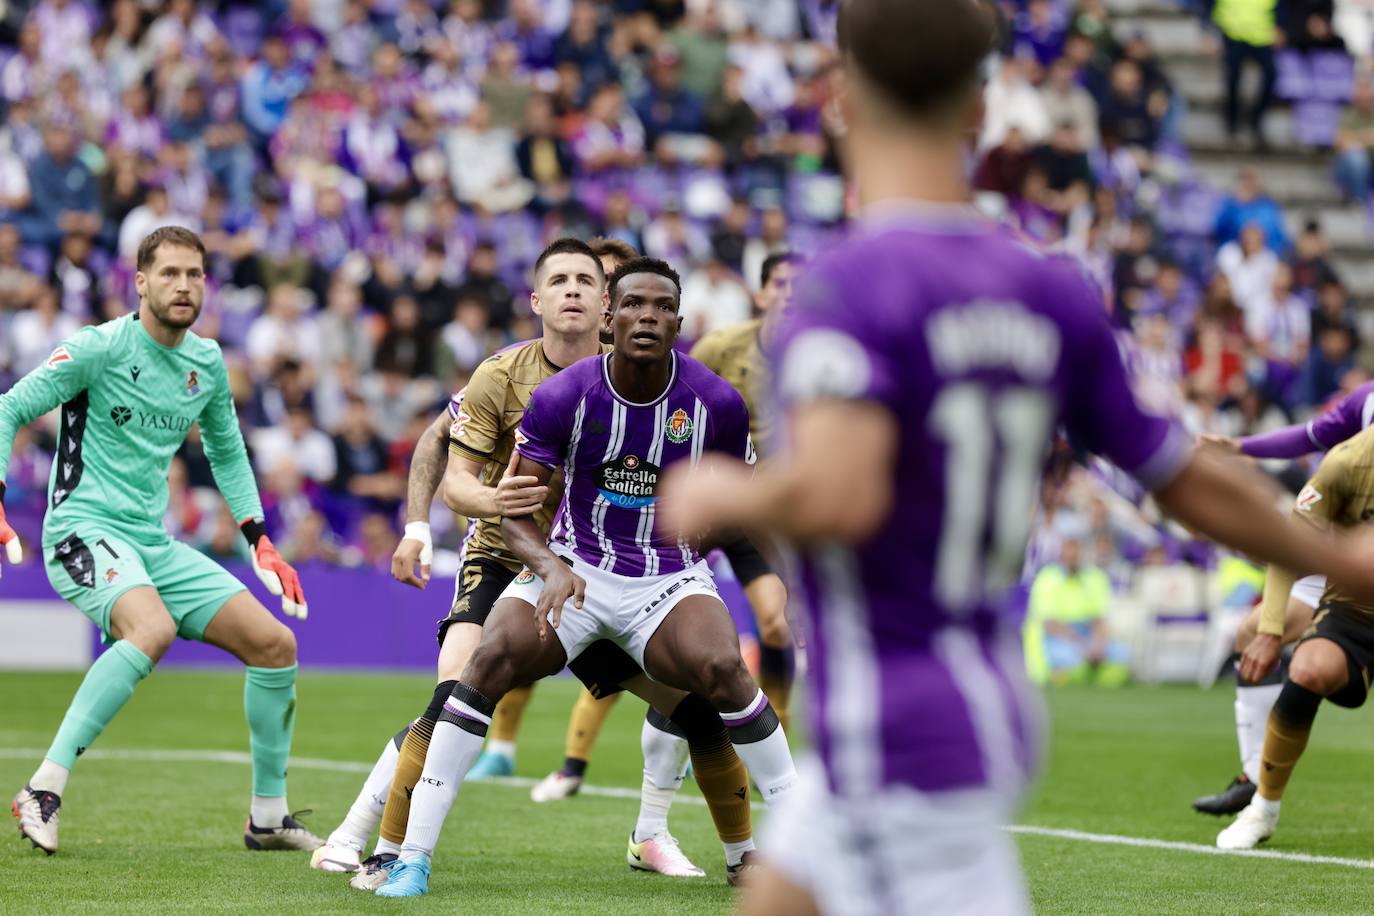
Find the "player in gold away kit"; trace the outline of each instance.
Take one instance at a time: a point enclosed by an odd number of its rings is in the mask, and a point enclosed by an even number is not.
[[[561,497],[561,482],[531,487],[529,479],[504,475],[515,445],[515,433],[532,390],[566,365],[602,350],[597,338],[604,301],[605,278],[590,249],[581,242],[563,238],[544,251],[536,265],[535,309],[545,320],[545,337],[501,351],[478,367],[465,391],[457,394],[418,447],[412,468],[406,539],[426,543],[429,532],[417,530],[437,487],[435,468],[442,468],[444,502],[458,514],[477,520],[469,532],[451,611],[439,624],[439,684],[426,712],[387,745],[346,818],[312,860],[313,867],[331,871],[358,871],[350,883],[356,889],[373,890],[385,881],[407,827],[410,793],[419,778],[435,721],[456,679],[480,639],[482,627],[497,598],[522,567],[507,550],[498,528],[501,514],[532,513],[546,531]],[[646,768],[664,769],[684,755],[677,747],[688,742],[699,781],[726,848],[732,877],[743,873],[744,854],[753,849],[746,774],[720,722],[703,722],[699,716],[685,723],[688,741],[660,729],[645,729]],[[636,663],[609,643],[589,650],[574,671],[599,694],[611,694],[626,686],[665,709],[664,720],[674,718],[682,694],[647,682]],[[657,792],[643,799],[640,820],[662,828],[638,845],[637,866],[681,877],[705,874],[686,860],[667,831],[666,816],[672,793]],[[424,549],[412,555],[398,549],[396,577],[422,587],[429,577]],[[361,848],[380,819],[382,832],[373,856],[359,864]],[[436,454],[428,440],[437,437],[449,454]],[[415,559],[423,566],[420,579],[413,574]]]
[[[773,452],[774,423],[767,405],[771,377],[763,349],[790,298],[793,278],[800,265],[799,256],[786,252],[771,255],[763,263],[756,302],[761,315],[756,319],[709,333],[697,343],[690,354],[731,384],[742,396],[750,413],[751,436],[762,459]],[[759,685],[777,712],[785,731],[790,724],[789,704],[794,665],[792,638],[785,616],[786,591],[777,575],[760,575],[754,565],[745,563],[743,570],[737,563],[734,568],[755,612],[760,641]]]
[[[1276,829],[1281,799],[1294,767],[1304,750],[1320,703],[1324,698],[1342,707],[1357,708],[1365,704],[1374,662],[1374,604],[1355,601],[1328,584],[1312,622],[1299,643],[1289,665],[1288,678],[1268,719],[1257,792],[1233,823],[1217,836],[1217,846],[1226,849],[1250,849],[1270,838]],[[1372,426],[1330,451],[1296,500],[1294,515],[1319,527],[1350,529],[1374,519],[1374,430]],[[1267,573],[1258,634],[1247,647],[1241,659],[1241,675],[1254,682],[1276,667],[1283,641],[1285,608],[1297,573],[1271,565]]]
[[[766,364],[759,347],[760,327],[790,295],[796,255],[776,253],[764,261],[762,287],[756,299],[765,318],[722,329],[704,338],[691,353],[726,380],[743,396],[750,413],[751,433],[760,452],[766,454],[763,437],[769,425],[762,412],[768,385]],[[748,538],[737,538],[721,546],[757,617],[761,644],[759,683],[786,731],[789,724],[788,702],[794,665],[790,632],[785,621],[786,589],[781,579]],[[573,709],[568,726],[563,765],[532,788],[531,799],[539,803],[570,798],[580,789],[596,739],[619,694],[596,698],[584,689]],[[609,276],[621,262],[638,256],[632,247],[618,240],[594,239],[591,243]],[[499,736],[498,726],[510,719],[502,711],[513,698],[509,693],[497,706],[487,747]],[[478,773],[491,750],[485,750],[472,772]],[[650,720],[657,727],[665,726],[651,709]],[[684,757],[678,783],[685,777],[686,761]]]

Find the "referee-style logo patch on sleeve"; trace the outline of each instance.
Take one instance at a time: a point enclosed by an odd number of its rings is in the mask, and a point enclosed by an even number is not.
[[[1295,504],[1297,509],[1304,512],[1310,512],[1315,505],[1323,499],[1322,494],[1310,484],[1306,484],[1297,496]]]

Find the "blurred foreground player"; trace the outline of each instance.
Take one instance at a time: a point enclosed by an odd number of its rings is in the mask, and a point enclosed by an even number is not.
[[[1323,591],[1315,617],[1302,634],[1280,692],[1268,717],[1254,797],[1227,828],[1219,833],[1216,846],[1226,849],[1250,849],[1269,839],[1276,829],[1282,797],[1295,765],[1305,749],[1322,698],[1346,708],[1359,708],[1366,700],[1374,664],[1374,603],[1362,601],[1333,584]],[[1374,429],[1367,429],[1331,451],[1295,501],[1294,517],[1319,528],[1364,526],[1374,515]],[[1297,576],[1275,563],[1268,568],[1257,636],[1248,643],[1241,661],[1241,677],[1252,682],[1274,670],[1286,635],[1285,606]]]
[[[253,796],[243,839],[250,850],[315,849],[322,843],[288,813],[285,778],[296,713],[296,643],[294,635],[218,564],[169,536],[163,522],[168,500],[168,468],[192,425],[199,424],[214,477],[250,545],[254,570],[272,593],[281,596],[283,613],[304,619],[308,610],[297,573],[284,562],[266,533],[258,490],[236,418],[230,385],[219,345],[190,331],[204,304],[206,250],[199,236],[181,227],[154,230],[138,247],[135,281],[141,305],[136,313],[79,331],[0,398],[0,482],[17,429],[61,406],[61,433],[51,475],[42,544],[46,571],[53,588],[97,625],[108,648],[88,670],[40,767],[11,804],[22,835],[51,855],[58,849],[58,810],[69,772],[177,638],[200,640],[230,652],[246,665],[244,704],[251,737]],[[0,540],[13,562],[20,548],[0,506]]]
[[[1203,440],[1231,452],[1259,459],[1297,459],[1315,451],[1326,451],[1351,438],[1374,422],[1374,382],[1365,382],[1315,419],[1260,435],[1238,438],[1204,434]],[[1270,714],[1283,686],[1286,663],[1261,673],[1259,682],[1251,683],[1237,670],[1235,721],[1242,771],[1223,791],[1195,799],[1191,805],[1197,812],[1219,816],[1238,813],[1252,801],[1259,779],[1260,760]],[[1293,583],[1283,615],[1282,641],[1285,646],[1297,640],[1310,626],[1327,584],[1323,576],[1308,576]],[[1261,611],[1257,605],[1240,625],[1234,640],[1234,652],[1243,654],[1258,631]]]
[[[1032,250],[969,207],[964,152],[979,123],[979,64],[994,46],[993,10],[974,0],[851,0],[840,7],[845,159],[855,180],[864,215],[850,240],[822,254],[800,281],[773,354],[785,445],[777,461],[752,477],[746,466],[712,457],[690,473],[671,473],[660,492],[660,520],[686,536],[724,526],[755,525],[793,539],[801,549],[799,576],[809,658],[810,708],[818,758],[768,824],[765,873],[747,893],[745,913],[1016,913],[1030,909],[1008,823],[1036,761],[1040,719],[1006,598],[1021,570],[1031,507],[1054,426],[1062,421],[1079,442],[1133,473],[1180,520],[1249,554],[1374,584],[1355,544],[1337,545],[1275,512],[1266,480],[1218,455],[1193,451],[1181,430],[1137,407],[1099,297],[1074,266]]]

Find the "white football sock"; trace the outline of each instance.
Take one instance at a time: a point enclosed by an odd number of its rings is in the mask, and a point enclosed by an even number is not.
[[[641,747],[644,760],[644,775],[655,787],[676,789],[681,787],[690,761],[690,751],[686,739],[656,727],[646,718],[641,729]]]
[[[720,712],[721,716],[737,752],[760,791],[767,806],[771,808],[795,786],[797,776],[786,737],[764,694],[759,690],[752,701],[744,709],[734,712]],[[761,731],[768,732],[760,738]]]
[[[28,782],[29,787],[36,791],[48,791],[60,796],[64,791],[70,773],[70,769],[45,758]]]
[[[740,864],[745,853],[750,851],[754,851],[756,847],[752,838],[734,843],[724,842],[723,845],[727,866],[734,866]]]
[[[515,742],[509,741],[502,741],[494,739],[486,742],[484,750],[489,753],[497,754],[505,757],[513,761],[515,757],[516,747]]]
[[[1278,817],[1281,805],[1281,800],[1269,800],[1256,793],[1251,803],[1257,805],[1261,812],[1271,817]]]
[[[646,769],[641,788],[641,803],[634,833],[634,842],[641,842],[659,834],[666,833],[668,829],[667,820],[670,807],[676,794],[676,788],[661,788],[656,786]]]
[[[342,822],[328,838],[330,844],[350,846],[360,851],[380,822],[399,755],[399,749],[394,738],[387,740],[383,750]]]
[[[373,851],[373,855],[392,855],[399,856],[402,850],[401,845],[388,840],[379,834],[377,843]]]
[[[459,786],[483,749],[486,727],[490,725],[491,718],[454,697],[449,697],[444,710],[481,724],[482,734],[474,734],[443,718],[436,723],[421,777],[414,788],[405,840],[400,857],[409,861],[421,858],[428,860],[432,856],[445,819],[455,799]]]
[[[1260,765],[1269,715],[1282,689],[1282,684],[1251,686],[1238,684],[1236,689],[1235,720],[1238,744],[1243,771],[1251,782],[1258,784],[1260,775]]]
[[[251,824],[260,828],[279,828],[283,826],[284,820],[289,814],[286,796],[280,796],[268,797],[253,795],[250,810]]]

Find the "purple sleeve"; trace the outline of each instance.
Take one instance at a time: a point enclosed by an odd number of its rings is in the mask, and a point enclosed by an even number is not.
[[[817,266],[795,288],[794,303],[784,318],[772,356],[776,368],[776,392],[784,409],[813,400],[832,399],[875,401],[899,413],[903,392],[900,358],[891,348],[902,339],[884,332],[882,322],[850,292],[858,287]]]
[[[567,385],[554,384],[556,378],[548,381],[535,390],[524,413],[516,438],[517,449],[521,455],[554,470],[563,465],[570,439],[572,414]]]
[[[1083,307],[1070,312],[1063,329],[1067,360],[1070,366],[1065,421],[1075,440],[1121,467],[1152,491],[1171,482],[1191,457],[1191,444],[1186,434],[1174,423],[1142,408],[1132,393],[1122,355],[1095,293],[1075,276],[1072,288],[1065,290],[1066,299],[1078,299]]]
[[[467,388],[466,387],[453,394],[450,399],[448,407],[451,418],[457,420],[461,412],[461,408]]]
[[[1350,438],[1369,425],[1371,400],[1374,396],[1374,382],[1366,382],[1342,399],[1333,407],[1306,424],[1306,431],[1312,447],[1307,450],[1328,450]]]
[[[1314,451],[1325,450],[1326,446],[1312,438],[1313,425],[1331,415],[1329,413],[1309,423],[1285,427],[1270,433],[1243,438],[1240,442],[1241,453],[1251,457],[1265,459],[1296,459]]]

